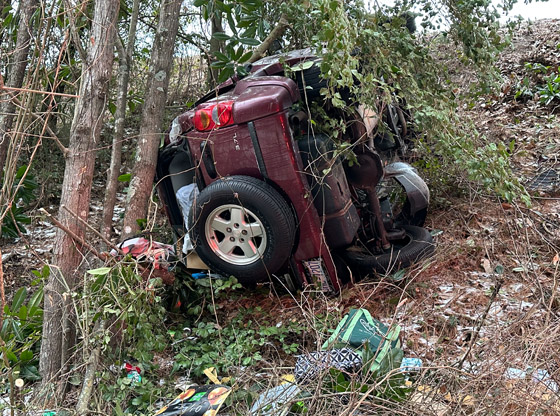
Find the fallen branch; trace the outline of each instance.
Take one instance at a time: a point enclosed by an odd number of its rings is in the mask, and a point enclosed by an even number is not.
[[[480,331],[491,308],[491,307],[497,296],[503,283],[503,279],[499,278],[497,282],[490,297],[487,307],[482,316],[471,339],[467,350],[463,356],[457,363],[457,368],[461,369],[466,359],[470,353],[474,344],[478,338]]]
[[[46,215],[54,225],[63,231],[70,236],[73,240],[93,253],[95,256],[104,261],[106,261],[108,257],[106,253],[100,253],[92,246],[88,243],[81,237],[76,234],[71,230],[65,226],[59,221],[51,214],[43,208],[40,208],[39,211]]]
[[[251,57],[248,62],[252,63],[264,57],[266,52],[271,45],[274,41],[282,36],[289,25],[288,19],[286,14],[282,14],[277,24],[274,28],[266,38],[256,49]]]
[[[70,215],[77,219],[90,230],[95,233],[98,237],[100,237],[105,244],[113,249],[117,251],[117,253],[124,256],[125,254],[122,250],[121,248],[114,244],[93,227],[86,221],[84,220],[71,210],[64,205],[61,205],[61,208],[68,212]]]

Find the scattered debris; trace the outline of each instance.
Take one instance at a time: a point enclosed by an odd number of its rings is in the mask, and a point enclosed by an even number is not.
[[[224,385],[209,385],[207,386],[191,386],[170,403],[158,411],[155,415],[172,416],[180,415],[183,416],[215,416],[231,392],[231,388]]]
[[[560,393],[560,388],[556,381],[554,381],[546,370],[540,369],[536,369],[528,368],[524,370],[509,367],[504,374],[505,377],[511,380],[524,380],[530,378],[533,382],[546,387],[549,390],[554,393]]]
[[[368,310],[362,308],[358,309],[351,309],[338,325],[331,337],[321,346],[324,351],[333,348],[343,348],[350,346],[360,355],[370,374],[379,376],[385,374],[394,369],[399,367],[403,356],[399,336],[401,330],[400,326],[396,325],[389,327],[378,321],[373,318]]]
[[[138,384],[142,381],[141,370],[141,368],[137,366],[134,366],[127,362],[123,367],[127,373],[127,378],[131,379],[133,385]]]
[[[332,349],[325,351],[313,352],[297,356],[297,359],[294,372],[297,383],[305,383],[317,378],[320,374],[324,373],[330,368],[336,368],[344,373],[353,374],[361,372],[363,363],[361,355],[350,348],[343,348],[341,349]]]
[[[253,404],[251,408],[251,416],[286,416],[290,410],[293,400],[301,393],[301,389],[296,384],[290,383],[286,383],[267,390],[261,394]]]
[[[422,360],[418,358],[406,357],[404,358],[403,358],[401,362],[400,371],[407,374],[416,373],[420,372],[420,371],[422,367]]]

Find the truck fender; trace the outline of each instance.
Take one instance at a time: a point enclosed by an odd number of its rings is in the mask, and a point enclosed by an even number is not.
[[[401,162],[395,162],[386,166],[384,170],[384,179],[394,178],[402,186],[406,193],[407,199],[400,215],[396,218],[396,222],[400,224],[420,226],[424,224],[426,218],[429,201],[430,193],[427,185],[419,175],[416,169],[407,163]]]

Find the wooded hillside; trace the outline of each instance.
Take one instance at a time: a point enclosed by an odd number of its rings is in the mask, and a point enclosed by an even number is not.
[[[265,2],[254,0],[71,1],[2,0],[0,4],[0,226],[0,409],[5,415],[26,414],[153,414],[190,384],[219,383],[233,388],[219,414],[248,414],[258,395],[290,378],[299,355],[318,351],[350,308],[364,308],[387,326],[400,325],[403,356],[422,359],[422,367],[406,374],[396,369],[378,377],[350,377],[328,370],[292,398],[284,414],[361,415],[560,414],[560,293],[559,284],[560,210],[560,126],[557,115],[560,105],[560,20],[499,24],[490,0],[401,1],[393,8],[334,0]],[[243,79],[258,58],[309,46],[321,57],[322,96],[333,107],[349,107],[340,90],[373,109],[389,96],[408,110],[413,139],[402,159],[414,165],[430,187],[430,204],[425,225],[437,246],[434,256],[407,269],[353,280],[337,294],[326,294],[313,284],[291,291],[274,279],[254,287],[241,287],[235,277],[193,279],[204,269],[175,268],[173,286],[163,283],[169,275],[155,272],[150,263],[108,255],[125,238],[139,234],[172,246],[177,238],[168,223],[162,201],[154,191],[157,156],[174,119],[221,82]],[[344,130],[340,121],[327,119],[317,132]],[[140,378],[124,367],[126,363],[139,367]],[[410,31],[411,16],[415,17],[416,31]]]

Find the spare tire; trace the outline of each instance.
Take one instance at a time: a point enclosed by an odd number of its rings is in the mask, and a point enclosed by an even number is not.
[[[272,186],[255,178],[244,176],[231,176],[214,182],[200,192],[189,217],[189,231],[197,254],[211,269],[227,276],[233,275],[243,284],[251,284],[268,280],[270,275],[276,272],[286,263],[292,252],[296,231],[295,218],[287,202]]]
[[[343,256],[350,266],[355,267],[362,273],[370,273],[374,271],[380,273],[386,274],[393,273],[400,269],[408,267],[422,259],[429,257],[433,254],[435,248],[430,232],[424,228],[415,226],[406,225],[401,227],[405,230],[405,237],[402,241],[393,242],[390,249],[381,254],[373,254],[364,248],[356,250],[356,247],[351,247],[344,252]]]
[[[311,67],[306,69],[295,72],[296,81],[301,97],[305,101],[311,101],[321,96],[320,90],[327,87],[327,82],[323,77],[322,79],[321,70],[319,64],[315,62]]]

